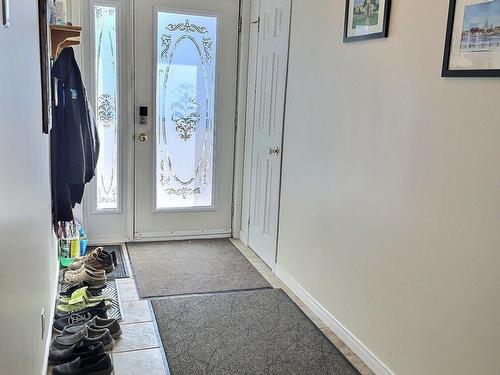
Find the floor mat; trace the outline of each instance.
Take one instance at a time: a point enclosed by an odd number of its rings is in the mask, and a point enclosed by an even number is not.
[[[127,244],[132,269],[138,288],[140,297],[154,297],[229,291],[270,288],[270,284],[263,277],[237,249],[228,239],[177,241],[154,243],[131,243]]]
[[[223,293],[200,296],[190,296],[156,299],[151,301],[172,375],[197,374],[235,375],[240,374],[306,375],[310,374],[333,375],[356,375],[360,374],[330,341],[289,298],[281,289]]]
[[[129,277],[125,263],[121,245],[107,245],[105,246],[101,246],[105,249],[109,251],[113,251],[114,250],[117,256],[117,266],[113,272],[107,274],[108,279],[112,280],[113,279],[127,278]],[[86,251],[87,254],[98,246],[89,246]]]

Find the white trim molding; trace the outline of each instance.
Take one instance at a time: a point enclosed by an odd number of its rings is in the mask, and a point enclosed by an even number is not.
[[[377,375],[396,375],[389,368],[356,337],[344,326],[312,296],[292,277],[280,266],[277,263],[274,268],[274,273],[288,288],[300,298],[302,302],[334,332],[370,369]]]
[[[50,310],[45,312],[46,319],[45,321],[46,323],[44,335],[46,335],[45,340],[44,357],[44,361],[42,369],[42,375],[47,375],[49,353],[52,340],[53,329],[52,328],[54,320],[55,310],[55,302],[57,298],[58,287],[59,281],[59,259],[57,256],[55,264],[53,284],[51,286]],[[58,254],[58,242],[54,234],[53,236],[53,246],[56,248],[54,253]]]

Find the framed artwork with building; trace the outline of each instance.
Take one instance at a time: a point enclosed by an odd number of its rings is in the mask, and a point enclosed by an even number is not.
[[[391,0],[346,0],[345,22],[344,29],[344,42],[351,42],[355,41],[388,37],[389,20],[390,12]]]
[[[500,0],[450,0],[444,59],[442,71],[442,77],[500,77]]]

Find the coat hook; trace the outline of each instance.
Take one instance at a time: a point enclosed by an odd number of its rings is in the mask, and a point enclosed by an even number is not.
[[[2,22],[5,27],[10,27],[10,6],[9,1],[11,0],[1,0],[2,8]]]

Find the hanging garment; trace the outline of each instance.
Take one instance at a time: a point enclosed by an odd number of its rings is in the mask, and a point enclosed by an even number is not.
[[[89,103],[79,68],[72,48],[66,48],[60,54],[51,71],[52,77],[56,79],[57,102],[53,107],[53,123],[51,133],[51,151],[53,220],[55,224],[60,221],[70,221],[74,219],[72,210],[76,203],[81,203],[83,196],[85,184],[91,181],[94,176],[99,152],[99,143],[94,115]]]

